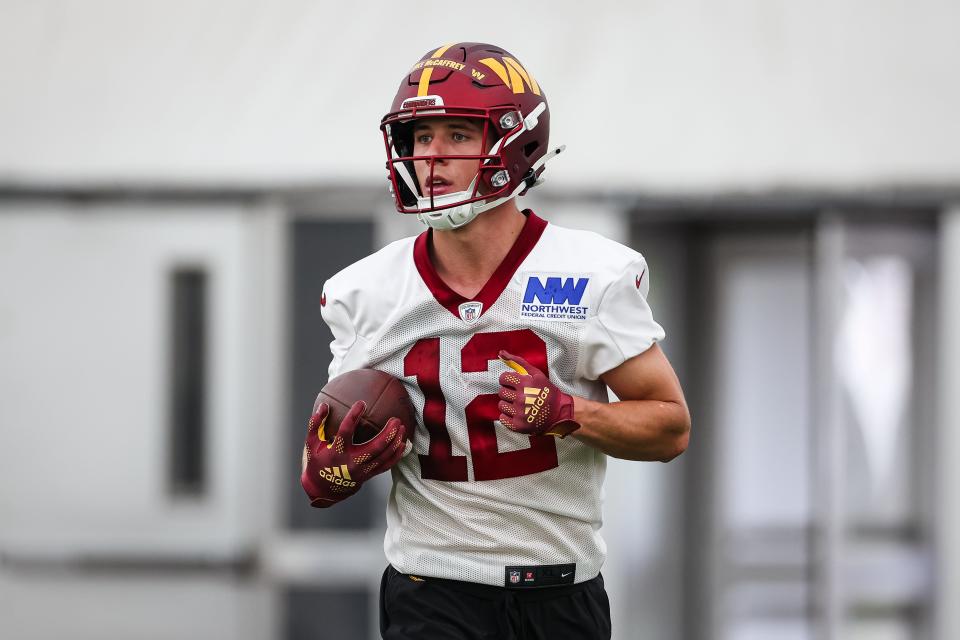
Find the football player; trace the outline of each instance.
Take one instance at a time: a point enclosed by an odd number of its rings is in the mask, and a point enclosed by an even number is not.
[[[517,205],[517,199],[540,182],[545,163],[564,148],[549,146],[550,115],[544,91],[517,58],[497,45],[456,43],[428,51],[403,78],[389,113],[382,120],[388,175],[399,212],[416,215],[429,228],[420,235],[395,242],[339,272],[325,283],[322,316],[333,331],[331,377],[362,366],[380,369],[404,381],[418,414],[417,425],[405,425],[414,446],[401,458],[394,435],[354,448],[349,438],[334,447],[320,441],[326,406],[311,421],[303,474],[313,504],[326,506],[354,493],[324,489],[318,469],[346,464],[355,471],[356,484],[389,468],[394,480],[387,507],[386,558],[380,593],[381,631],[384,638],[610,638],[609,606],[600,571],[606,547],[599,533],[606,457],[668,462],[687,447],[690,419],[678,378],[657,343],[665,336],[646,302],[651,275],[642,254],[591,232],[561,228]],[[355,406],[339,428],[351,433],[362,407]],[[621,401],[608,403],[607,386]]]

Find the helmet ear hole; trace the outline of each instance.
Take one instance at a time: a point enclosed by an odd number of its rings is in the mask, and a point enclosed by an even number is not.
[[[540,146],[539,141],[534,140],[528,143],[523,146],[523,150],[524,156],[528,158],[532,156]]]
[[[413,155],[413,131],[414,129],[412,121],[407,123],[397,123],[393,125],[393,142],[395,150],[400,157]]]

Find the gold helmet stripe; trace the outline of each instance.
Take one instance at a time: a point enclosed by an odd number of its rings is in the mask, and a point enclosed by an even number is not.
[[[434,67],[427,67],[422,71],[418,86],[418,96],[426,96],[429,92],[429,85]],[[443,56],[450,47],[457,43],[451,43],[440,48],[432,54],[431,58],[439,58]]]
[[[435,58],[439,58],[443,56],[447,51],[457,43],[451,43],[440,48],[430,57]]]
[[[523,68],[521,64],[511,57],[505,56],[504,60],[509,67],[517,73],[518,73],[537,96],[541,96],[541,92],[539,86],[533,77],[527,73],[527,71]]]

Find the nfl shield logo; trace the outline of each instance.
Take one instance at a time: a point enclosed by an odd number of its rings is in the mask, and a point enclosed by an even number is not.
[[[511,584],[516,584],[520,582],[520,572],[518,571],[510,571],[509,579]]]
[[[460,304],[458,308],[459,314],[462,320],[469,324],[472,324],[476,322],[480,316],[482,310],[483,304],[482,302],[471,301]]]

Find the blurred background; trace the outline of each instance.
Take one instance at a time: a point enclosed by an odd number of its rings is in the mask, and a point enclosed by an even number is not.
[[[960,333],[960,4],[948,0],[793,2],[778,0],[504,3],[247,1],[0,0],[0,638],[230,639],[375,638],[387,477],[380,476],[353,499],[325,512],[309,508],[299,485],[300,450],[313,397],[326,380],[329,334],[319,315],[320,285],[339,268],[420,227],[392,210],[379,125],[405,72],[424,52],[455,41],[492,41],[513,52],[546,91],[552,112],[552,142],[569,147],[546,171],[547,184],[520,202],[554,223],[599,231],[645,253],[652,270],[651,305],[669,335],[663,345],[685,387],[694,423],[690,449],[670,465],[611,460],[606,485],[607,584],[617,640],[954,640],[960,631]]]

